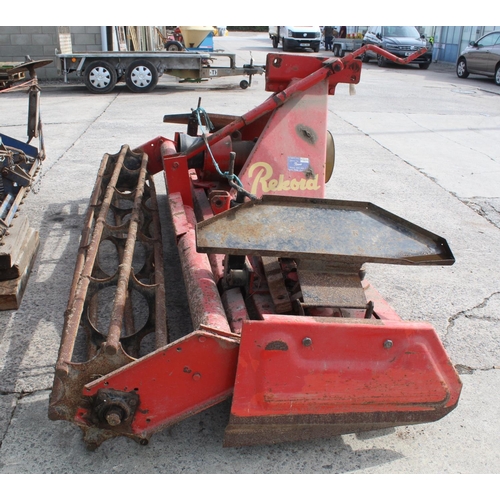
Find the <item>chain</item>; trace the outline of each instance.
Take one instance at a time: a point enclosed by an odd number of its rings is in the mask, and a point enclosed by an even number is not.
[[[202,107],[198,106],[196,110],[191,110],[196,113],[199,126],[202,132],[202,137],[218,174],[227,179],[231,187],[232,187],[245,196],[253,200],[257,199],[256,197],[244,189],[243,185],[238,176],[231,172],[222,172],[213,154],[203,127],[201,118],[203,115],[206,125],[206,127],[209,131],[213,129],[213,125],[206,111]]]

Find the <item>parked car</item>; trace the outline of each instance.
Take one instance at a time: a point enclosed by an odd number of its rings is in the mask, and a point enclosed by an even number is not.
[[[368,28],[363,39],[362,45],[372,44],[382,48],[400,58],[404,58],[415,52],[423,47],[427,47],[427,52],[412,61],[413,64],[418,64],[421,69],[426,69],[430,66],[432,59],[432,47],[414,26],[373,26]],[[385,66],[388,60],[372,51],[367,51],[362,58],[363,62],[367,62],[371,59],[376,58],[379,66]]]
[[[496,84],[500,86],[500,31],[495,31],[487,34],[478,40],[470,43],[468,47],[461,53],[457,61],[456,68],[456,73],[459,78],[466,78],[471,74],[475,74],[482,75],[494,78]]]

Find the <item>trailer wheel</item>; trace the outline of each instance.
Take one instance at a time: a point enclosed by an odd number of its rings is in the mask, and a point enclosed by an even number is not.
[[[180,42],[176,41],[170,41],[165,44],[165,49],[168,51],[183,51],[184,47],[183,46]]]
[[[131,63],[126,70],[126,85],[132,92],[143,93],[149,92],[155,88],[158,82],[158,72],[152,63],[146,60],[138,60]]]
[[[95,61],[86,67],[84,74],[84,82],[88,90],[94,93],[101,93],[101,94],[110,92],[115,86],[117,82],[117,74],[112,65],[105,61]]]

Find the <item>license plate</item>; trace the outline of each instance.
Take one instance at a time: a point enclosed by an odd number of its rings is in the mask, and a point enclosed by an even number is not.
[[[209,72],[209,76],[217,76],[218,72],[218,70],[214,69],[210,69]]]
[[[300,43],[300,46],[305,47],[307,47],[311,45],[308,43]]]
[[[406,52],[404,53],[405,57],[407,57],[412,53],[408,52]]]

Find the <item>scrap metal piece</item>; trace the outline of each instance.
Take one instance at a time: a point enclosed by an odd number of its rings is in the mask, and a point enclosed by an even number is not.
[[[41,163],[40,162],[39,150],[35,147],[12,138],[0,133],[0,240],[10,226],[31,186],[33,180],[39,171]]]

